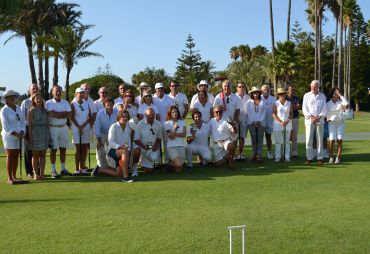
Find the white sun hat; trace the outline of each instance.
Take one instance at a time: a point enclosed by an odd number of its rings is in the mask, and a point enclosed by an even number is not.
[[[11,90],[6,90],[3,94],[1,98],[1,101],[4,105],[5,103],[5,98],[11,96],[15,96],[17,100],[18,99],[20,98],[20,94],[19,93],[15,91],[10,89]]]

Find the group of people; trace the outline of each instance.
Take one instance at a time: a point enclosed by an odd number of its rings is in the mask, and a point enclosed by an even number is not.
[[[167,171],[180,172],[184,166],[193,167],[193,156],[197,156],[200,166],[205,167],[212,159],[212,150],[214,164],[218,166],[226,165],[230,168],[234,168],[234,160],[245,160],[244,150],[245,140],[249,131],[252,145],[252,153],[249,160],[253,162],[262,162],[264,138],[266,142],[268,159],[288,162],[298,155],[297,137],[299,124],[300,108],[305,118],[306,136],[306,163],[311,163],[316,156],[318,163],[323,163],[324,145],[328,137],[329,143],[330,163],[340,163],[344,126],[342,113],[349,107],[339,88],[333,89],[327,102],[325,95],[319,91],[319,82],[314,80],[311,84],[311,91],[304,95],[302,104],[296,95],[293,85],[289,85],[286,90],[280,87],[276,92],[277,98],[270,94],[270,85],[254,86],[248,93],[243,82],[238,83],[233,93],[230,80],[222,81],[222,91],[214,97],[208,90],[209,86],[208,81],[202,80],[197,86],[198,91],[189,102],[187,96],[179,91],[179,84],[172,80],[169,86],[170,93],[165,95],[165,86],[161,83],[155,84],[153,94],[148,83],[142,82],[139,87],[140,94],[135,97],[134,92],[122,83],[118,88],[120,97],[114,99],[108,96],[108,91],[106,87],[99,88],[99,99],[95,101],[90,97],[90,86],[85,83],[75,90],[75,96],[71,103],[61,99],[62,89],[59,85],[52,88],[52,99],[45,102],[37,85],[31,84],[29,90],[30,97],[17,106],[18,93],[12,90],[5,91],[1,99],[5,105],[1,110],[2,136],[7,156],[6,165],[9,185],[17,182],[16,174],[19,154],[24,140],[24,156],[27,175],[37,180],[45,180],[45,170],[46,150],[50,147],[51,178],[59,176],[56,169],[56,155],[59,148],[61,166],[60,175],[72,175],[65,167],[66,152],[69,142],[67,120],[71,121],[72,142],[75,146],[75,175],[88,174],[86,160],[92,138],[96,138],[96,159],[97,165],[91,174],[95,176],[102,174],[120,177],[125,182],[132,182],[134,177],[138,176],[138,163],[144,172],[152,172],[156,165],[163,164]],[[187,126],[185,119],[190,112],[193,122]],[[334,142],[338,141],[338,151],[334,161]],[[272,152],[272,133],[275,139],[275,153]],[[324,135],[325,123],[328,127],[328,136]]]

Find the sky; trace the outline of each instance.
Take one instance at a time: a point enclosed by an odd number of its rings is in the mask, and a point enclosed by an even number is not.
[[[82,59],[73,68],[70,77],[70,84],[93,75],[99,67],[103,68],[108,63],[111,67],[112,72],[130,83],[132,75],[148,67],[163,68],[172,76],[175,72],[177,59],[185,47],[185,43],[188,33],[192,35],[203,60],[212,60],[215,64],[216,70],[224,70],[231,61],[229,51],[231,47],[243,44],[248,44],[252,47],[260,44],[271,50],[271,40],[269,16],[269,0],[189,0],[185,1],[163,0],[107,0],[103,1],[75,0],[83,13],[81,22],[85,24],[91,24],[96,25],[86,33],[86,38],[91,39],[102,36],[89,50],[101,53],[105,58],[98,58],[94,57]],[[5,40],[10,37],[10,33],[0,34],[0,86],[11,88],[21,93],[25,93],[30,83],[30,74],[27,57],[27,49],[23,39],[14,39],[4,45]],[[288,6],[288,0],[273,0],[273,6],[275,37],[275,41],[286,41],[286,30]],[[305,31],[312,31],[307,21],[305,11],[307,5],[304,0],[292,0],[291,25],[297,20]],[[335,26],[334,19],[331,13],[327,11],[326,15],[328,19],[324,25],[323,30],[325,35],[335,34]],[[370,19],[370,0],[357,0],[366,20]],[[64,87],[66,74],[64,66],[60,63],[59,76],[60,85]]]

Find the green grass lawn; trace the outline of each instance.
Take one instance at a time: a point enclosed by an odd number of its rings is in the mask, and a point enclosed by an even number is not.
[[[222,168],[212,168],[187,170],[179,174],[158,172],[149,175],[141,174],[138,182],[131,184],[122,183],[113,178],[67,177],[24,185],[12,186],[6,184],[5,168],[0,172],[0,253],[221,253],[228,253],[228,226],[246,224],[246,253],[370,253],[370,215],[369,189],[370,179],[368,141],[345,142],[343,161],[342,165],[304,166],[302,157],[291,164],[277,164],[269,161],[262,164],[238,163],[235,171]],[[240,232],[234,232],[234,253],[241,253]],[[72,169],[73,157],[69,155],[67,166]],[[1,156],[0,163],[5,166],[5,159]],[[302,144],[299,152],[304,152]]]

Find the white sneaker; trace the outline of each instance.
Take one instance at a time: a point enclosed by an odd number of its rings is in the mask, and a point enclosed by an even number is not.
[[[81,174],[81,171],[79,170],[75,170],[74,174],[76,175]]]
[[[336,157],[335,164],[340,164],[340,158]]]
[[[273,155],[271,151],[268,151],[267,157],[269,158],[267,159],[273,159]]]
[[[280,159],[275,159],[276,164],[277,163],[280,162]]]
[[[285,159],[285,161],[286,163],[290,163],[292,161],[289,159]]]
[[[91,173],[86,170],[88,169],[84,169],[80,170],[80,173],[83,174],[87,174]]]
[[[333,164],[334,162],[334,158],[332,157],[330,157],[329,162],[329,164]]]
[[[246,158],[243,154],[239,154],[239,159],[241,160],[245,160]]]
[[[51,178],[55,179],[56,177],[57,179],[58,175],[56,171],[52,171],[51,174]]]

